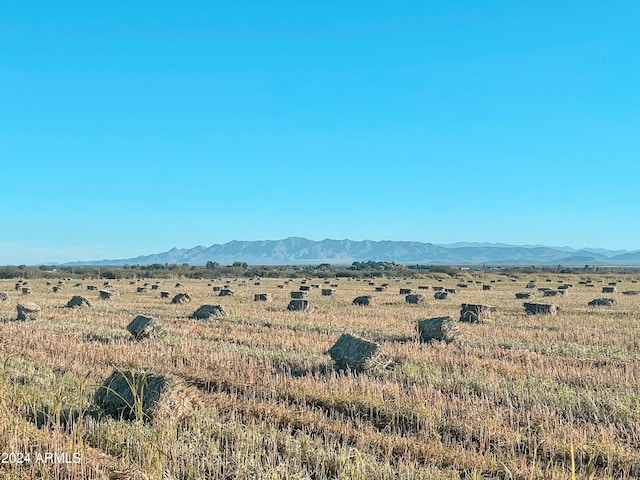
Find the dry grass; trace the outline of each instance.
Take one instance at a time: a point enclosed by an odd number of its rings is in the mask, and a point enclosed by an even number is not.
[[[493,274],[439,302],[426,290],[427,303],[409,306],[398,290],[425,284],[455,287],[459,279],[381,280],[391,284],[387,291],[375,292],[368,282],[342,279],[332,296],[321,296],[321,289],[310,289],[311,312],[286,312],[290,292],[300,285],[295,280],[285,289],[275,288],[283,279],[263,279],[260,286],[229,279],[234,296],[219,298],[206,281],[179,280],[183,285],[164,300],[155,289],[140,293],[126,280],[110,282],[120,293],[109,300],[98,300],[98,292],[68,286],[54,294],[43,280],[29,280],[34,293],[27,298],[43,308],[37,321],[15,322],[15,300],[0,302],[0,451],[18,453],[81,452],[80,464],[0,463],[0,477],[28,479],[143,478],[192,479],[454,479],[469,478],[540,479],[575,478],[640,478],[640,297],[614,294],[618,302],[615,307],[587,307],[612,277],[591,276],[598,287],[578,286],[579,276],[562,275],[561,280],[575,284],[566,295],[552,299],[561,307],[556,316],[527,316],[514,292],[523,291],[530,276],[514,282]],[[94,392],[114,369],[148,369],[180,377],[199,392],[200,401],[190,417],[179,422],[120,421],[102,414],[91,402]],[[344,331],[378,342],[383,356],[396,359],[392,367],[357,375],[335,371],[326,352]],[[458,324],[463,335],[454,343],[419,344],[415,324],[420,319],[448,315],[458,319],[461,303],[484,303],[497,306],[492,323]],[[155,317],[166,331],[165,336],[135,342],[125,328],[138,313]],[[199,304],[220,304],[230,315],[205,322],[187,318]],[[84,309],[62,308],[72,295],[85,295],[94,306]],[[193,297],[190,303],[175,305],[169,299],[180,290]],[[374,298],[370,307],[352,306],[353,297],[367,294]],[[557,286],[555,276],[538,278],[538,286]],[[271,293],[272,302],[254,302],[254,293]],[[0,281],[0,291],[10,291],[15,281]],[[491,291],[482,291],[481,284],[496,280]],[[619,290],[633,288],[628,276]],[[322,280],[313,279],[307,283],[324,285]]]

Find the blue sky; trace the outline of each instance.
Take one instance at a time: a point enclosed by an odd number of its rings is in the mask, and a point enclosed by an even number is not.
[[[236,240],[277,239],[287,237],[407,240],[441,243],[472,241],[640,249],[638,182],[640,178],[640,6],[637,2],[555,1],[363,2],[238,1],[5,2],[0,8],[0,173],[4,204],[0,226],[0,264],[40,263],[127,257]]]

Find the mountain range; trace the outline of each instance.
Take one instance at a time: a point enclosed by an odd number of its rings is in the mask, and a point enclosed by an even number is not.
[[[124,259],[71,262],[66,265],[121,265],[178,264],[205,265],[209,260],[225,265],[240,261],[253,265],[311,264],[328,263],[335,265],[350,264],[355,261],[385,261],[409,264],[488,265],[577,265],[640,266],[640,251],[613,250],[589,248],[577,249],[569,247],[550,247],[539,245],[517,245],[464,242],[446,245],[406,241],[372,241],[330,240],[315,241],[298,237],[290,237],[282,240],[248,241],[233,241],[223,244],[215,244],[208,247],[198,246],[187,249],[174,248],[165,252]]]

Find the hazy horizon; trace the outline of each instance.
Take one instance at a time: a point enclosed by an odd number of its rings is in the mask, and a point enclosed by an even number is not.
[[[438,244],[469,242],[581,246],[633,251],[640,248],[637,185],[640,169],[637,133],[640,129],[640,93],[635,80],[640,72],[640,37],[636,33],[640,4],[633,2],[528,3],[472,2],[373,2],[325,3],[291,2],[186,2],[178,4],[115,1],[103,6],[72,1],[61,4],[15,3],[5,6],[0,21],[3,91],[0,131],[5,205],[0,236],[0,264],[36,264],[82,260],[129,258],[168,250],[240,240],[282,239],[291,236],[428,242]]]

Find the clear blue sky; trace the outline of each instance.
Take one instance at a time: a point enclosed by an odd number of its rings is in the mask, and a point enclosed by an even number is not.
[[[119,258],[237,240],[277,239],[287,237],[409,240],[440,243],[473,241],[640,249],[640,4],[636,1],[297,1],[153,1],[4,2],[0,7],[0,149],[3,208],[0,224],[0,265]]]

